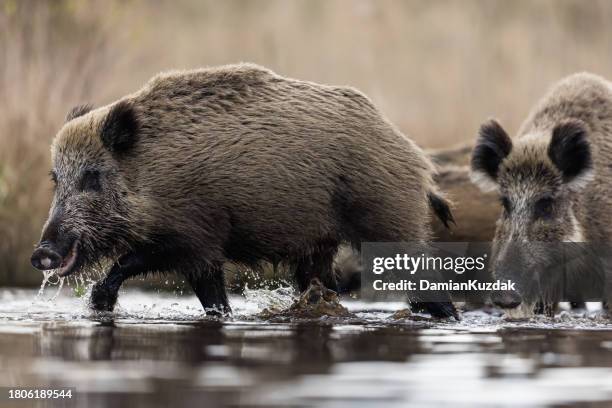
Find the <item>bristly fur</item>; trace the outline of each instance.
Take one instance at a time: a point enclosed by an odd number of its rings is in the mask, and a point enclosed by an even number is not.
[[[90,104],[84,104],[73,107],[66,116],[65,121],[68,122],[76,118],[84,115],[91,111],[94,107]]]
[[[424,153],[385,119],[366,96],[352,88],[323,85],[285,78],[257,65],[244,64],[197,70],[165,73],[153,78],[144,88],[106,107],[93,110],[86,120],[67,123],[54,141],[53,154],[63,200],[68,203],[91,247],[101,257],[128,249],[135,256],[146,247],[148,256],[162,258],[153,268],[159,271],[175,270],[185,275],[205,307],[212,300],[226,303],[222,265],[227,261],[256,267],[261,261],[290,264],[303,291],[311,276],[332,276],[333,258],[341,241],[357,246],[362,242],[427,242],[431,237],[428,191],[437,191],[432,178],[433,166]],[[102,194],[71,195],[69,186],[77,184],[83,169],[93,167],[100,173]],[[440,214],[447,222],[453,219],[443,200],[434,200]],[[74,197],[97,201],[85,206]],[[111,247],[116,233],[119,251]]]

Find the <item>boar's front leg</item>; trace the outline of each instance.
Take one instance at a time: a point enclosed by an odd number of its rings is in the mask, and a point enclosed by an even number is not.
[[[172,257],[163,251],[147,250],[143,250],[124,255],[114,264],[107,275],[93,286],[90,302],[90,306],[97,311],[112,311],[116,303],[119,290],[124,281],[135,276],[154,271],[163,271],[168,270],[172,263]]]

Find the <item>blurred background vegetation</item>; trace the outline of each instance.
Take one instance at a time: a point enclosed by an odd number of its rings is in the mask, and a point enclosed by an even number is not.
[[[98,106],[135,90],[156,72],[176,68],[191,68],[246,61],[265,65],[283,75],[324,83],[353,85],[368,94],[391,120],[424,147],[439,148],[474,139],[479,123],[490,116],[498,117],[507,128],[515,131],[533,103],[553,82],[572,72],[586,70],[612,78],[612,1],[549,0],[375,0],[194,0],[152,1],[0,0],[0,223],[0,285],[38,285],[42,277],[29,266],[29,256],[44,221],[50,201],[49,144],[71,106],[88,101]]]

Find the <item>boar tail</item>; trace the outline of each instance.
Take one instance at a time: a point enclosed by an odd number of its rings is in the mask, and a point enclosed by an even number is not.
[[[436,215],[448,230],[450,228],[449,223],[456,225],[454,218],[452,214],[448,200],[439,193],[435,191],[428,191],[428,198],[429,204],[435,215]]]

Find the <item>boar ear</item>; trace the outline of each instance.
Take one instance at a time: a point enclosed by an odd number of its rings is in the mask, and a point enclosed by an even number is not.
[[[471,157],[471,180],[484,191],[491,191],[497,189],[497,177],[500,164],[510,153],[512,149],[512,141],[500,124],[495,120],[491,119],[483,124],[480,128],[478,138]]]
[[[102,124],[101,131],[101,138],[104,145],[107,149],[114,153],[123,153],[130,149],[135,143],[138,137],[139,125],[138,119],[135,111],[132,105],[126,101],[120,101],[111,107]]]
[[[66,116],[66,117],[65,121],[68,122],[76,118],[84,115],[91,111],[93,109],[92,105],[88,104],[84,104],[82,105],[78,105],[74,107],[70,110]]]
[[[585,125],[579,121],[573,120],[558,125],[553,129],[550,143],[548,149],[548,156],[553,163],[560,171],[564,181],[570,187],[574,189],[579,189],[586,185],[593,177],[593,168],[590,145],[587,139],[588,134]]]

